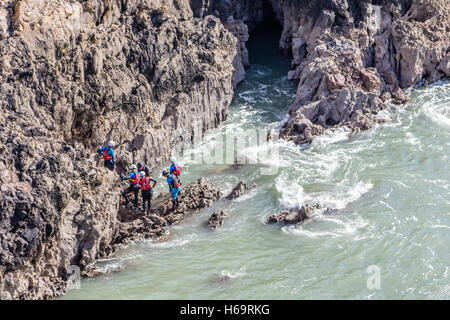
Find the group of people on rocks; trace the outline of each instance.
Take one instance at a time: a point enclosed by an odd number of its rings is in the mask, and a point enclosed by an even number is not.
[[[120,181],[129,181],[129,186],[121,194],[127,202],[128,207],[134,206],[136,210],[139,210],[139,192],[140,190],[143,201],[143,212],[150,212],[153,190],[157,184],[157,181],[151,177],[151,170],[148,166],[141,162],[138,162],[137,167],[134,163],[130,167],[130,174],[126,177],[120,177]],[[173,204],[173,211],[177,208],[179,204],[178,196],[181,189],[181,167],[176,162],[175,156],[170,158],[171,164],[169,171],[163,170],[162,174],[167,180]],[[97,152],[103,156],[105,166],[112,171],[116,169],[115,151],[114,153],[115,141],[109,141],[107,145],[97,150]],[[131,202],[129,196],[132,192],[134,195],[134,202]]]

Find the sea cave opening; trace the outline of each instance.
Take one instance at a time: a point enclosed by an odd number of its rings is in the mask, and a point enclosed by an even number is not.
[[[277,18],[270,1],[263,1],[262,8],[262,15],[263,19],[252,28],[250,30],[249,35],[249,39],[246,44],[249,56],[249,65],[250,69],[254,65],[267,65],[275,68],[284,67],[285,69],[287,59],[291,60],[292,56],[291,51],[284,52],[280,46],[280,40],[282,35],[283,29],[282,25]]]

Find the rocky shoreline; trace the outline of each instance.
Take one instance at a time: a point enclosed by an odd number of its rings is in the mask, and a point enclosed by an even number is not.
[[[356,132],[370,128],[376,121],[373,116],[389,102],[402,103],[408,100],[402,90],[415,84],[432,82],[450,75],[450,7],[447,0],[358,1],[354,0],[289,1],[285,0],[222,1],[196,0],[115,0],[71,1],[7,0],[0,4],[0,170],[0,299],[52,299],[66,291],[69,266],[78,265],[86,276],[92,273],[88,266],[96,259],[110,255],[118,245],[140,238],[166,236],[166,225],[180,223],[186,215],[208,207],[221,196],[220,189],[202,179],[183,189],[180,210],[169,214],[167,194],[156,198],[154,215],[142,217],[122,209],[119,204],[119,190],[114,187],[118,174],[123,174],[129,164],[139,159],[156,166],[163,164],[172,152],[192,142],[196,122],[201,124],[203,133],[224,121],[236,87],[245,77],[245,69],[250,63],[245,43],[251,30],[273,15],[284,27],[279,47],[293,58],[288,78],[299,83],[295,100],[290,107],[289,118],[281,130],[280,137],[298,144],[309,142],[328,128],[346,125]],[[118,141],[118,172],[112,172],[102,167],[94,153],[107,140]],[[310,210],[300,212],[286,211],[271,220],[302,220]],[[241,184],[229,197],[234,198],[254,187]],[[219,226],[227,214],[218,214],[212,225]]]

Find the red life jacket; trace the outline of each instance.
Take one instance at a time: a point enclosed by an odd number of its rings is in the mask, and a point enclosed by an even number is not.
[[[109,155],[109,151],[110,149],[105,148],[103,151],[103,159],[106,160],[110,160],[113,158],[111,157],[113,156]]]
[[[175,166],[175,169],[173,173],[174,174],[177,176],[178,176],[180,175],[182,170],[181,171],[181,167],[177,164],[173,165]]]
[[[141,178],[140,183],[142,190],[148,190],[152,188],[150,181],[150,177],[147,177],[142,179]]]

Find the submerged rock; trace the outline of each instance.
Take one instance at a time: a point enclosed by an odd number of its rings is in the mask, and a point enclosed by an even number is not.
[[[229,217],[229,213],[228,210],[224,209],[219,212],[214,212],[210,217],[208,221],[208,227],[213,230],[214,230],[221,226],[222,225],[225,218]]]
[[[272,224],[281,222],[287,224],[291,224],[295,225],[301,223],[310,217],[314,210],[319,208],[319,205],[314,205],[306,204],[301,207],[283,210],[281,212],[271,215],[268,219],[267,223]]]
[[[220,282],[229,281],[233,279],[232,277],[228,275],[218,274],[216,275],[211,279],[215,282]]]
[[[82,276],[87,277],[95,277],[101,275],[106,275],[118,272],[125,270],[125,266],[121,265],[110,265],[106,267],[101,268],[95,265],[89,265],[83,272]]]
[[[233,189],[227,197],[226,195],[226,199],[231,200],[235,199],[241,196],[249,191],[255,187],[256,187],[256,184],[247,185],[242,181],[240,181]]]

